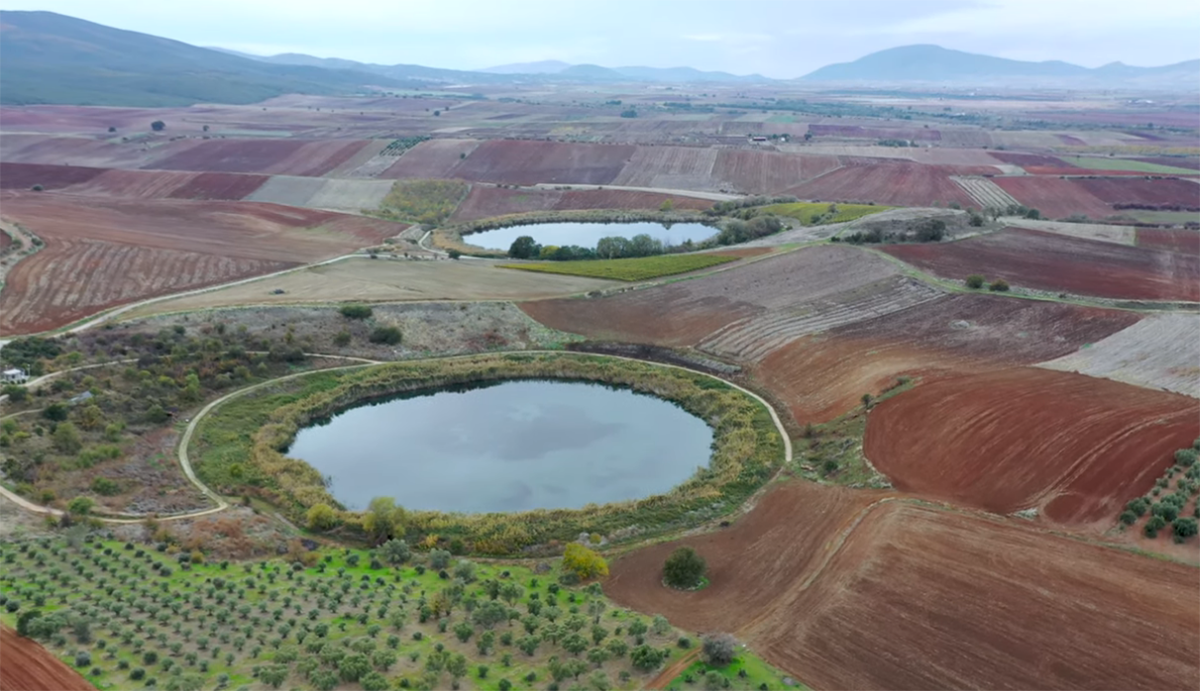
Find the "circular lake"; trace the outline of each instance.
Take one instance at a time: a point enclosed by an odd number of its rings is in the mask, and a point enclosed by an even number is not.
[[[697,223],[673,223],[669,228],[660,223],[650,222],[618,223],[582,223],[570,222],[521,225],[469,234],[463,238],[465,242],[488,249],[507,251],[519,236],[529,236],[542,246],[560,246],[573,245],[589,248],[595,248],[599,240],[605,237],[618,237],[630,238],[644,233],[668,245],[679,245],[688,240],[699,242],[714,236],[719,232],[716,228]]]
[[[537,509],[576,509],[591,503],[611,503],[663,493],[689,478],[699,466],[708,466],[713,431],[705,422],[666,400],[594,383],[535,380],[512,380],[396,396],[353,407],[299,431],[287,455],[303,460],[333,480],[329,492],[349,509],[364,510],[373,497],[390,496],[407,509],[453,512],[513,512]]]

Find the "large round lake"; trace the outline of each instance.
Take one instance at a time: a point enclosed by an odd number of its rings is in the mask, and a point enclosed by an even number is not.
[[[542,246],[562,246],[573,245],[590,248],[595,248],[599,240],[605,237],[619,237],[630,238],[644,233],[668,245],[679,245],[689,240],[697,242],[710,238],[719,233],[718,229],[698,223],[676,223],[667,225],[650,222],[616,223],[573,223],[547,223],[515,226],[469,234],[463,239],[469,243],[483,248],[507,251],[519,236],[529,236]]]
[[[331,494],[350,509],[364,509],[374,497],[389,496],[408,509],[454,512],[510,512],[536,509],[573,508],[645,497],[667,491],[690,477],[699,466],[708,466],[713,436],[709,425],[669,401],[597,384],[538,380],[519,380],[398,396],[350,408],[317,425],[300,430],[287,454],[305,461],[332,479]]]

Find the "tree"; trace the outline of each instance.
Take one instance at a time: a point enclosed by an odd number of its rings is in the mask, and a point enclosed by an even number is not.
[[[599,239],[596,246],[596,255],[601,258],[608,259],[619,258],[630,256],[629,242],[626,238],[619,236],[612,236]]]
[[[367,510],[362,517],[362,523],[363,529],[376,545],[390,538],[394,534],[403,534],[407,520],[407,514],[403,507],[397,506],[394,499],[390,497],[377,497],[372,499]]]
[[[966,277],[966,287],[973,289],[979,289],[983,287],[985,279],[982,275],[974,274]]]
[[[306,515],[308,527],[312,530],[323,531],[329,530],[337,526],[338,521],[336,512],[329,506],[323,503],[318,503],[309,509]]]
[[[1149,518],[1143,528],[1145,536],[1152,539],[1157,537],[1159,531],[1167,525],[1166,521],[1160,516],[1156,515]]]
[[[603,557],[596,552],[578,543],[570,543],[564,553],[562,565],[563,570],[574,574],[581,580],[606,577],[609,572],[607,564]]]
[[[151,126],[152,130],[156,132],[162,132],[165,128],[165,123],[161,120],[157,120],[153,122],[152,121]]]
[[[531,236],[520,236],[513,241],[508,251],[508,256],[519,259],[530,259],[538,256],[542,249],[540,245],[536,243]]]
[[[369,341],[373,343],[391,345],[398,345],[402,339],[402,335],[400,329],[395,326],[378,326],[371,331],[369,335]]]
[[[69,413],[69,409],[67,405],[63,403],[53,403],[45,407],[42,412],[42,416],[48,420],[56,422],[61,422],[66,420]]]
[[[989,290],[995,292],[1005,292],[1009,291],[1009,285],[1004,279],[997,279],[988,286]]]
[[[405,540],[393,538],[383,543],[378,550],[379,555],[388,563],[394,565],[398,565],[407,562],[411,555],[411,551],[409,546]]]
[[[457,682],[458,679],[466,675],[468,671],[468,666],[467,661],[464,655],[460,653],[453,656],[446,663],[446,670],[453,678]]]
[[[57,427],[52,436],[52,442],[55,449],[65,454],[77,454],[82,448],[82,439],[75,425],[70,422],[61,422]]]
[[[562,641],[562,647],[566,650],[574,655],[578,655],[588,648],[588,642],[584,637],[577,633],[573,633]]]
[[[612,682],[603,670],[597,669],[588,677],[588,682],[591,687],[597,691],[610,691],[612,688]]]
[[[87,497],[77,497],[70,502],[67,507],[68,513],[74,516],[85,516],[89,514],[94,505],[94,501]]]
[[[389,681],[384,675],[376,671],[372,671],[361,678],[360,683],[364,691],[387,691],[389,688]]]
[[[456,249],[450,249],[447,253],[450,259],[455,260],[459,260],[462,255],[462,252]]]
[[[345,681],[352,682],[356,681],[372,671],[371,665],[370,661],[365,654],[359,653],[356,653],[346,656],[339,662],[338,667],[339,676]]]
[[[702,637],[702,657],[707,664],[714,666],[722,666],[730,664],[733,660],[736,650],[736,641],[729,633],[715,632]]]
[[[663,579],[668,586],[679,589],[690,589],[699,586],[702,582],[707,566],[705,560],[689,547],[680,547],[669,556],[664,565],[663,572]]]
[[[1172,523],[1173,531],[1178,541],[1182,541],[1197,534],[1200,527],[1196,518],[1190,517],[1178,517]]]
[[[289,671],[287,666],[282,664],[273,664],[262,667],[259,672],[259,681],[269,685],[273,688],[278,688],[286,681]]]
[[[667,653],[648,645],[641,645],[633,649],[630,655],[632,665],[637,669],[643,671],[652,671],[660,666]]]
[[[0,394],[7,396],[9,401],[15,403],[19,403],[26,400],[28,393],[25,387],[15,384],[7,384],[0,390]]]
[[[659,208],[659,211],[664,212],[669,212],[673,210],[673,201],[670,199],[668,199],[663,201]]]

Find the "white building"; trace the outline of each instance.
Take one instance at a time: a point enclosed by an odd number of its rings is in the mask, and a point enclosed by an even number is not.
[[[18,368],[10,368],[0,372],[0,384],[24,384],[29,378],[28,374],[23,370]]]

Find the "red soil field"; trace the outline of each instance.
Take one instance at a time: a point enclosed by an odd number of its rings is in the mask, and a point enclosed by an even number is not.
[[[482,142],[471,139],[435,139],[423,142],[403,153],[394,163],[376,177],[383,179],[451,179],[457,176],[452,172],[462,161],[461,154],[469,155]]]
[[[751,372],[787,408],[798,424],[828,422],[860,404],[862,393],[878,394],[902,375],[921,377],[925,382],[966,373],[1040,362],[1072,353],[1087,343],[1096,342],[1139,321],[1137,313],[1041,301],[1019,300],[991,295],[950,295],[894,313],[841,326],[822,334],[800,338],[766,356]]]
[[[695,345],[706,336],[738,320],[857,287],[894,274],[896,269],[888,263],[850,246],[823,245],[793,252],[725,270],[703,277],[592,300],[557,299],[522,303],[521,308],[533,318],[555,328],[595,338],[667,345]]]
[[[951,378],[924,384],[883,402],[870,412],[864,444],[864,455],[901,490],[1003,514],[1034,507],[1050,521],[1069,524],[1093,524],[1100,528],[1112,527],[1124,503],[1149,491],[1173,460],[1172,453],[1200,436],[1200,402],[1188,397],[1072,373],[1026,367]]]
[[[73,194],[134,199],[159,199],[166,198],[208,200],[239,200],[250,194],[268,180],[270,176],[249,174],[130,170],[114,170],[106,171],[83,184],[73,185],[65,191]]]
[[[1200,211],[1200,185],[1193,181],[1174,178],[1147,179],[1141,177],[1132,179],[1110,178],[1081,178],[1073,181],[1094,196],[1116,208],[1120,205],[1133,205],[1157,207],[1178,206],[1188,209]]]
[[[538,183],[611,184],[637,148],[629,145],[577,144],[535,141],[490,140],[483,143],[454,169],[453,176],[473,181],[528,185]]]
[[[751,193],[768,193],[779,192],[837,169],[841,165],[837,156],[819,155],[798,155],[739,149],[720,149],[711,175],[716,182],[730,183],[739,190]]]
[[[176,200],[114,200],[63,194],[9,193],[2,198],[5,218],[20,222],[46,241],[46,248],[15,265],[0,296],[0,332],[8,335],[52,329],[114,305],[272,272],[291,266],[331,258],[398,234],[406,226],[379,220],[315,210],[246,202],[196,202]]]
[[[46,190],[54,190],[89,181],[105,172],[105,169],[92,167],[0,162],[0,189],[12,189],[29,190],[34,185],[41,185]]]
[[[1043,177],[997,177],[992,180],[1021,203],[1029,207],[1038,209],[1045,218],[1059,219],[1075,214],[1082,214],[1094,219],[1100,219],[1117,213],[1111,206],[1088,191],[1074,180],[1047,176]]]
[[[0,626],[0,691],[94,691],[94,687],[75,671],[54,656],[34,640],[18,636],[16,632],[5,626]]]
[[[1025,171],[1031,175],[1038,176],[1069,176],[1081,179],[1086,177],[1121,178],[1142,178],[1148,174],[1143,171],[1123,171],[1079,168],[1075,167],[1025,166]]]
[[[359,140],[338,140],[310,141],[287,139],[222,139],[203,141],[185,150],[156,160],[140,167],[148,169],[246,173],[262,173],[304,176],[321,176],[345,162],[370,142]]]
[[[873,165],[859,165],[844,167],[805,183],[792,187],[785,191],[802,199],[828,201],[875,203],[896,206],[930,206],[936,203],[944,206],[956,201],[964,207],[976,207],[975,202],[957,185],[950,179],[950,175],[941,167],[902,162],[877,162]]]
[[[1063,160],[1053,156],[1039,154],[990,151],[990,155],[1002,162],[1027,168],[1033,166],[1060,168],[1072,168],[1072,166]]]
[[[451,220],[457,222],[472,221],[497,216],[553,209],[560,199],[563,192],[536,188],[510,189],[481,184],[476,184],[455,211]]]
[[[570,190],[562,193],[562,197],[554,207],[557,210],[620,209],[647,210],[658,210],[665,201],[670,200],[675,210],[704,210],[712,207],[713,201],[690,197],[639,191],[621,190]]]
[[[1137,232],[1137,246],[1147,248],[1160,249],[1192,255],[1200,255],[1200,231],[1139,228]]]
[[[938,130],[932,129],[915,128],[911,129],[866,127],[851,125],[840,125],[810,124],[808,130],[814,137],[823,136],[880,139],[898,139],[924,141],[941,141],[941,135]]]
[[[955,242],[885,246],[882,250],[922,269],[943,277],[960,279],[977,272],[990,280],[1000,278],[1015,286],[1081,295],[1139,300],[1161,300],[1200,301],[1200,257],[1022,229],[1008,228],[1002,231]]]
[[[1029,111],[1025,114],[1033,119],[1060,122],[1113,125],[1143,126],[1151,122],[1156,127],[1175,127],[1200,129],[1200,117],[1194,109],[1181,108],[1169,110],[1101,111],[1097,110],[1081,111]]]
[[[39,134],[33,135],[6,135],[0,136],[0,157],[7,162],[96,167],[101,168],[138,168],[153,158],[159,158],[186,150],[199,144],[197,140],[185,140],[156,142],[154,149],[139,141],[122,142],[84,137],[60,136]]]
[[[812,688],[1194,688],[1200,681],[1200,613],[1189,605],[1200,582],[1197,569],[1043,532],[1028,523],[938,510],[877,494],[795,482],[768,493],[751,512],[728,529],[643,548],[615,561],[604,590],[618,603],[642,611],[663,613],[676,625],[695,631],[729,630],[768,660]],[[672,591],[661,584],[661,568],[667,554],[680,545],[690,545],[709,561],[710,586],[695,592]]]

